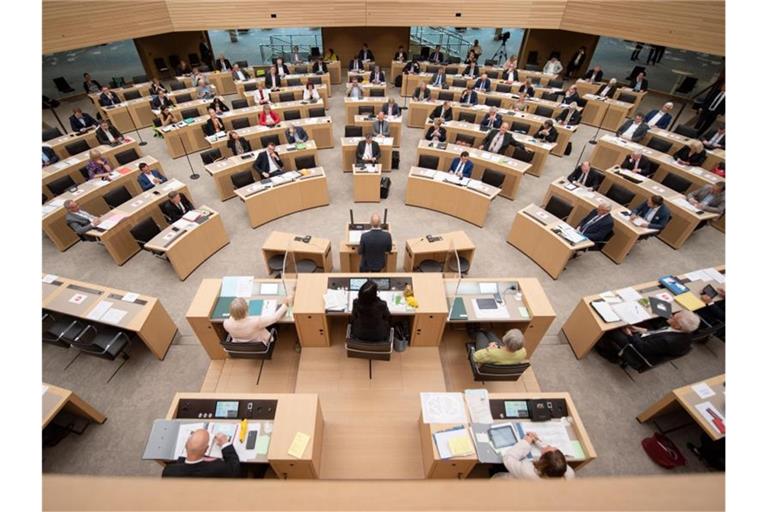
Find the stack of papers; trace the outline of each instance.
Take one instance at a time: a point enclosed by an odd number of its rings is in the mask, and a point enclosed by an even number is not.
[[[613,310],[620,318],[624,322],[630,325],[632,325],[640,323],[651,318],[651,317],[647,310],[640,305],[637,301],[630,301],[611,305]]]
[[[445,459],[462,456],[466,456],[474,454],[474,446],[465,427],[462,426],[457,428],[433,433],[434,441],[438,451],[438,455],[441,459]]]
[[[222,285],[220,295],[222,297],[242,297],[247,298],[253,296],[253,290],[254,280],[253,276],[226,276],[222,278]]]
[[[398,312],[402,313],[407,311],[407,304],[405,300],[401,291],[379,291],[378,294],[379,298],[387,303],[388,309],[392,312]]]
[[[468,188],[485,194],[489,194],[490,190],[492,190],[489,186],[478,180],[469,179],[467,185]]]
[[[323,297],[326,311],[331,311],[344,312],[347,310],[348,302],[348,292],[344,290],[327,289]]]
[[[349,231],[348,242],[350,244],[355,245],[359,245],[361,236],[365,233],[369,231],[367,230],[352,230],[354,231]]]
[[[461,393],[431,392],[421,392],[420,396],[423,422],[428,424],[435,423],[447,424],[458,423],[467,423],[467,417],[465,411],[463,396]]]
[[[466,401],[472,423],[489,424],[493,423],[493,420],[490,408],[490,403],[488,391],[485,389],[468,389],[464,391],[465,402]]]
[[[521,439],[528,433],[532,432],[538,435],[540,442],[533,446],[531,452],[534,459],[538,459],[541,453],[537,445],[550,446],[556,447],[567,457],[575,458],[576,454],[573,444],[568,434],[565,422],[550,421],[546,422],[517,422],[519,435]]]
[[[672,200],[672,202],[676,205],[688,210],[692,212],[698,212],[699,210],[690,203],[689,203],[685,197],[679,197]]]
[[[279,292],[279,283],[261,283],[260,288],[260,295],[277,295]]]

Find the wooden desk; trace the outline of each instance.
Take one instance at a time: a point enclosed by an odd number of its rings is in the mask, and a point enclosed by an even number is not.
[[[441,212],[461,219],[481,227],[484,225],[492,200],[503,191],[473,179],[474,185],[482,190],[481,191],[441,180],[445,177],[442,173],[435,174],[434,170],[414,166],[410,170],[406,187],[405,204],[411,206],[416,206]]]
[[[200,206],[194,211],[210,217],[200,224],[182,219],[168,226],[152,239],[143,247],[154,252],[164,254],[181,280],[185,280],[193,271],[210,257],[229,243],[229,238],[225,230],[219,213],[206,206]]]
[[[500,195],[508,199],[514,199],[516,195],[524,174],[532,168],[531,164],[516,160],[506,156],[492,153],[477,149],[455,144],[447,144],[446,149],[441,149],[431,141],[422,139],[418,142],[417,153],[417,159],[422,155],[431,155],[439,158],[438,169],[444,171],[449,169],[452,160],[460,155],[462,151],[467,151],[473,163],[472,179],[481,180],[483,173],[487,169],[502,173],[505,177],[501,187]]]
[[[577,304],[571,314],[563,325],[562,329],[575,354],[578,359],[583,358],[606,332],[626,326],[624,322],[620,321],[609,323],[604,322],[590,305],[594,300],[603,300],[599,294],[584,296]],[[643,296],[647,297],[656,295],[666,290],[657,280],[630,286]],[[715,286],[721,285],[711,280],[703,281],[699,280],[692,282],[685,275],[681,275],[677,278],[695,293],[700,292],[708,284]],[[682,309],[677,302],[672,302],[672,311],[676,312]],[[726,266],[722,265],[714,268],[723,273]],[[647,309],[652,318],[656,316],[651,309]],[[660,276],[665,275],[661,271]],[[720,300],[719,296],[716,300]]]
[[[613,97],[617,99],[622,95],[627,96],[631,96],[633,99],[632,104],[633,106],[628,113],[627,117],[633,117],[638,107],[641,103],[647,93],[646,91],[635,91],[630,87],[621,87],[616,90]]]
[[[698,139],[689,138],[674,132],[662,129],[657,127],[652,127],[648,132],[642,141],[642,145],[647,146],[651,139],[658,138],[663,140],[672,144],[672,147],[666,152],[672,155],[685,146]],[[724,149],[716,149],[712,150],[706,149],[707,157],[701,167],[707,170],[712,170],[719,162],[725,162],[726,153]]]
[[[350,273],[359,272],[361,257],[358,253],[359,242],[350,242],[349,224],[345,228],[345,235],[339,244],[340,249],[339,253],[340,259],[341,272]],[[398,248],[392,233],[392,226],[390,222],[388,231],[392,237],[392,250],[386,256],[385,266],[383,271],[388,272],[395,272],[397,267]]]
[[[357,159],[356,154],[357,145],[361,141],[365,140],[364,137],[341,137],[343,168],[343,172],[352,172]],[[393,137],[374,137],[373,140],[378,143],[380,150],[379,164],[382,171],[387,172],[392,171],[392,157],[394,142]]]
[[[213,178],[218,191],[219,197],[222,201],[235,197],[235,189],[231,179],[232,175],[242,171],[252,169],[257,157],[260,152],[267,151],[265,149],[251,151],[252,157],[244,159],[240,156],[234,156],[208,164],[204,168]],[[303,149],[296,149],[295,144],[283,144],[276,146],[276,150],[284,164],[285,170],[296,170],[295,159],[305,156],[313,156],[317,163],[317,146],[313,140],[308,140]]]
[[[347,83],[351,82],[352,79],[355,78],[357,79],[358,83],[362,83],[367,82],[370,80],[371,71],[367,70],[363,71],[355,71],[347,70]]]
[[[106,325],[135,333],[138,337],[158,359],[163,360],[178,329],[158,299],[141,294],[132,302],[125,300],[129,292],[94,284],[51,275],[44,275],[42,286],[42,310],[77,317],[87,322]],[[88,317],[96,305],[106,300],[114,303],[112,308],[127,311],[117,324],[93,319]],[[79,303],[71,300],[77,295],[86,296]]]
[[[217,70],[200,73],[208,83],[214,87],[217,95],[225,96],[226,95],[235,94],[236,90],[234,84],[234,80],[230,71],[221,72]],[[192,83],[191,76],[177,76],[175,79],[183,83],[188,87],[191,87]]]
[[[595,94],[608,82],[595,82],[589,81],[582,79],[577,79],[573,85],[576,87],[579,97],[583,97],[588,94]]]
[[[189,399],[216,400],[278,400],[271,432],[267,460],[279,479],[315,479],[319,477],[324,428],[324,421],[318,395],[314,394],[285,394],[281,393],[261,394],[229,393],[176,393],[165,419],[172,420],[179,416],[179,401]],[[288,453],[297,432],[307,434],[310,439],[301,457],[297,458]],[[240,420],[217,420],[215,422],[240,422]]]
[[[341,83],[341,62],[337,60],[338,61],[325,61],[328,72],[329,77],[332,84],[337,84]],[[297,64],[286,63],[290,73],[295,73],[297,66],[301,66],[306,68],[307,70],[311,70],[313,64],[308,62],[307,63]]]
[[[138,128],[142,128],[152,126],[154,117],[151,108],[151,98],[144,96],[131,100],[125,100],[121,103],[117,105],[105,107],[100,107],[103,117],[105,117],[123,134],[133,132]]]
[[[150,156],[145,156],[140,159],[119,167],[120,171],[114,170],[110,181],[103,181],[99,177],[80,184],[74,192],[68,191],[43,205],[43,214],[42,223],[44,232],[60,251],[64,251],[79,241],[79,237],[75,233],[66,223],[66,210],[63,205],[66,200],[71,199],[76,200],[82,209],[97,216],[107,213],[110,209],[103,197],[106,193],[123,186],[134,196],[140,194],[141,190],[137,180],[139,173],[138,167],[140,163],[147,163],[153,169],[165,175],[162,167],[156,159]]]
[[[302,127],[318,149],[326,149],[334,147],[333,128],[331,117],[318,117],[293,120],[281,123],[279,127],[270,127],[258,125],[235,130],[240,136],[249,142],[252,149],[264,149],[261,139],[266,136],[277,135],[280,144],[287,144],[286,132],[288,124]],[[214,135],[205,137],[211,148],[219,149],[224,156],[233,156],[228,144],[229,137],[227,133],[220,137]]]
[[[65,160],[71,156],[66,149],[67,145],[84,140],[85,140],[90,148],[100,145],[95,136],[96,128],[92,128],[83,133],[79,133],[71,132],[49,140],[42,143],[42,145],[51,148],[60,160]]]
[[[319,79],[321,84],[315,84],[315,87],[324,86],[326,93],[323,100],[327,100],[328,95],[327,91],[330,91],[331,85],[330,73],[321,74],[311,73],[292,73],[282,76],[281,81],[282,87],[280,87],[280,91],[287,87],[305,87],[308,82],[312,79]],[[265,83],[266,79],[266,74],[264,76],[253,78],[243,81],[237,81],[234,83],[235,91],[240,97],[244,97],[245,84]]]
[[[575,252],[586,249],[594,245],[594,242],[588,240],[572,245],[552,230],[564,221],[562,221],[536,205],[532,204],[517,212],[506,241],[514,246],[535,262],[554,279],[558,278]]]
[[[423,466],[425,473],[425,478],[431,479],[440,478],[466,478],[479,462],[476,450],[472,455],[461,457],[454,457],[447,459],[441,459],[439,455],[433,439],[434,433],[463,425],[467,430],[469,437],[474,440],[470,427],[470,423],[462,424],[429,424],[424,422],[423,413],[418,420],[421,442]],[[582,467],[595,459],[597,455],[571,397],[568,392],[554,392],[518,393],[489,393],[489,399],[495,400],[565,399],[568,416],[571,420],[566,429],[571,440],[580,442],[584,458],[567,458],[567,462],[574,470]],[[495,424],[524,421],[529,422],[530,420],[493,419]],[[557,419],[549,421],[558,422],[561,420]]]
[[[385,116],[385,120],[389,123],[390,134],[393,140],[393,147],[400,147],[400,140],[402,129],[402,115],[397,116]],[[365,115],[354,115],[354,125],[363,127],[363,135],[366,135],[372,132],[372,127],[375,120]]]
[[[149,96],[149,88],[152,83],[148,81],[136,84],[128,84],[124,87],[115,88],[111,88],[110,91],[117,95],[121,100],[125,98],[125,93],[131,91],[136,91],[143,96]],[[93,93],[88,93],[88,96],[95,105],[99,106],[99,98],[101,94],[101,91]]]
[[[720,415],[725,415],[725,373],[702,381],[715,392],[714,396],[702,399],[693,388],[695,384],[683,386],[672,390],[658,401],[650,406],[636,418],[639,422],[644,423],[672,411],[681,409],[685,411],[713,441],[724,439],[725,435],[715,428],[710,422],[708,417],[703,416],[696,406],[709,401]]]
[[[406,240],[403,270],[407,272],[413,272],[421,262],[427,259],[445,263],[450,258],[455,259],[456,255],[467,260],[470,266],[474,257],[476,246],[464,231],[454,231],[448,233],[433,235],[442,239],[431,242],[425,237],[415,238]]]
[[[369,82],[358,83],[363,93],[364,97],[371,97],[372,95],[371,91],[376,91],[379,93],[374,97],[380,96],[387,97],[386,89],[387,89],[386,83],[380,83],[376,84]],[[345,96],[351,88],[351,82],[346,82]]]
[[[266,84],[264,89],[268,94],[272,102],[280,102],[280,95],[284,93],[291,93],[294,100],[303,100],[303,92],[310,77],[318,76],[320,75],[288,75],[295,79],[300,79],[301,83],[294,85],[288,85],[284,78],[282,87],[275,89],[266,88]],[[244,99],[249,99],[249,104],[255,104],[253,99],[257,92],[256,86],[260,83],[265,85],[265,78],[253,78],[248,80],[235,82],[238,96]],[[326,73],[321,84],[315,84],[315,89],[320,97],[323,105],[327,106],[330,95],[330,82]],[[298,77],[305,77],[303,80]]]
[[[634,107],[634,104],[619,101],[608,98],[600,98],[593,94],[587,94],[581,97],[588,101],[582,112],[582,123],[601,128],[606,130],[615,132],[622,125],[629,113]]]
[[[311,260],[324,272],[329,273],[333,271],[333,267],[330,240],[312,236],[309,242],[305,242],[295,238],[303,238],[303,235],[298,235],[291,233],[276,231],[272,231],[262,246],[262,252],[264,259],[266,272],[270,272],[268,261],[272,257],[278,255],[284,255],[289,252],[293,254],[296,262],[300,260],[307,259]]]
[[[602,252],[618,264],[622,263],[636,243],[642,238],[653,235],[659,231],[643,227],[637,226],[630,220],[630,216],[623,214],[631,211],[598,192],[594,192],[570,183],[564,178],[557,178],[551,183],[541,204],[545,206],[553,195],[574,207],[565,222],[575,228],[581,220],[601,203],[606,203],[612,205],[611,214],[613,221],[613,235],[609,242],[603,246]],[[576,186],[572,191],[568,189],[572,186]]]
[[[366,166],[361,169],[355,166],[353,169],[353,198],[354,202],[380,202],[381,174],[382,164],[377,164],[373,166]]]
[[[281,217],[300,211],[329,204],[329,199],[326,175],[322,167],[302,170],[303,176],[295,180],[269,187],[263,188],[260,181],[233,191],[234,195],[240,198],[245,205],[248,215],[251,227],[255,228]]]
[[[360,114],[359,108],[368,106],[373,108],[373,113],[378,113],[388,101],[388,97],[366,97],[362,99],[356,99],[345,96],[344,101],[346,116],[346,124],[350,125],[354,124],[355,116]]]
[[[92,422],[99,423],[103,423],[107,420],[106,416],[70,390],[45,383],[43,383],[42,408],[42,429],[44,429],[62,410],[75,415],[80,416]]]

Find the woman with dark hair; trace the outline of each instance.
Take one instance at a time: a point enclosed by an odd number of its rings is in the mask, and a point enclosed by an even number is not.
[[[543,445],[535,433],[529,432],[524,438],[503,453],[503,462],[508,472],[495,473],[494,478],[528,479],[536,480],[550,478],[574,479],[575,474],[572,468],[567,465],[564,454],[558,448]],[[532,461],[528,457],[534,444],[540,449],[541,454],[538,460]]]
[[[374,281],[368,280],[361,287],[356,298],[353,303],[352,314],[352,324],[351,333],[353,337],[363,341],[380,342],[389,339],[390,321],[390,314],[386,302],[378,298],[377,292],[378,288]]]
[[[228,112],[230,109],[224,102],[220,96],[216,96],[208,108],[211,108],[215,109],[216,113],[219,114],[224,112]]]

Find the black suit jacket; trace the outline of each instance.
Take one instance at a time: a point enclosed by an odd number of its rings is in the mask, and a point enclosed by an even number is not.
[[[174,103],[167,96],[163,98],[159,96],[154,96],[151,101],[151,108],[157,110],[161,110],[166,107],[173,107]]]
[[[487,127],[491,129],[497,129],[501,126],[502,120],[502,116],[497,113],[492,123],[490,119],[490,114],[486,113],[483,118],[481,122],[481,127]]]
[[[594,82],[599,82],[601,81],[603,76],[603,72],[602,70],[595,72],[595,70],[594,69],[590,69],[584,76],[583,78],[587,80],[591,79]]]
[[[110,98],[106,93],[101,93],[99,97],[99,102],[101,106],[109,106],[121,103],[120,100],[113,92]]]
[[[411,61],[406,64],[403,70],[404,73],[419,73],[420,71],[420,65],[419,63],[415,61]]]
[[[428,100],[430,97],[430,90],[427,86],[423,91],[423,97],[422,94],[422,90],[419,86],[414,92],[413,95],[413,99],[418,100]]]
[[[587,176],[586,181],[583,186],[594,189],[599,185],[600,181],[600,176],[594,171],[590,170]],[[578,182],[581,178],[583,173],[580,165],[575,168],[573,172],[568,175],[567,180],[573,182]]]
[[[285,134],[287,143],[292,144],[298,142],[305,142],[308,140],[308,136],[305,130],[301,126],[297,126],[293,128],[295,129],[294,134],[290,134],[289,130],[286,130]]]
[[[354,70],[355,63],[357,62],[358,72],[360,72],[364,71],[364,65],[363,63],[360,59],[356,58],[350,60],[348,68],[350,71]]]
[[[607,84],[602,86],[595,92],[595,95],[599,96],[602,90],[603,91],[607,86],[607,91],[605,95],[603,95],[607,98],[613,98],[614,95],[616,91],[616,87],[612,86],[608,86]]]
[[[578,125],[581,120],[581,113],[576,109],[571,116],[569,121],[569,125]],[[565,122],[567,115],[568,117],[569,110],[565,109],[557,116],[557,120]]]
[[[717,130],[716,128],[713,128],[709,130],[701,137],[700,141],[705,142],[705,143],[708,141],[716,134]],[[719,145],[722,146],[722,149],[725,149],[725,142],[726,138],[725,133],[721,139],[720,138]]]
[[[532,97],[535,95],[535,89],[531,86],[526,87],[525,85],[521,85],[521,86],[518,91],[520,93],[524,93]]]
[[[161,209],[165,216],[169,218],[171,223],[176,221],[180,219],[184,214],[180,208],[172,203],[169,199],[161,204]],[[180,195],[181,201],[186,211],[190,211],[194,208],[192,204],[186,197],[182,192]]]
[[[399,105],[397,103],[393,103],[392,106],[392,113],[390,114],[389,111],[389,103],[385,103],[381,108],[381,112],[383,112],[387,115],[390,115],[396,116],[400,115],[401,110],[400,109]]]
[[[650,161],[642,154],[638,163],[638,170],[634,172],[637,172],[643,176],[647,176],[651,173],[650,166]],[[635,165],[631,160],[631,155],[627,155],[621,165],[621,168],[634,171]]]
[[[213,121],[214,120],[209,118],[206,122],[205,129],[204,128],[205,133],[209,136],[214,134],[218,132],[217,131],[214,127]],[[224,125],[220,118],[219,120],[221,125],[221,131],[225,131]]]
[[[679,332],[670,332],[669,331],[642,336],[638,332],[628,337],[628,341],[652,364],[656,364],[666,359],[671,358],[679,357],[685,354],[690,350],[692,342],[691,334]],[[667,323],[657,325],[657,328],[663,328]]]
[[[93,126],[98,126],[99,124],[91,115],[87,113],[83,113],[81,119],[85,122],[85,126],[77,119],[75,115],[69,117],[70,124],[72,131],[77,132],[82,129],[87,128]]]
[[[97,140],[100,144],[104,144],[106,145],[110,144],[110,142],[104,131],[100,126],[95,133]],[[114,126],[110,125],[108,129],[110,133],[116,140],[123,136]]]
[[[356,159],[358,163],[363,162],[363,158],[365,150],[366,141],[362,140],[358,142],[356,150]],[[372,148],[372,156],[377,162],[381,155],[379,144],[374,140],[371,142]]]
[[[239,458],[233,446],[229,445],[222,449],[223,460],[205,461],[193,464],[187,464],[184,457],[180,457],[178,461],[167,464],[162,473],[162,477],[191,477],[214,478],[235,478],[240,476],[240,463]]]
[[[48,159],[49,161],[47,165],[49,165],[58,162],[59,160],[58,156],[55,153],[50,147],[46,146],[42,146],[42,151]],[[45,166],[45,162],[43,159],[43,163]]]
[[[479,72],[479,67],[476,63],[474,66],[470,68],[470,65],[465,66],[464,70],[462,74],[465,76],[468,76],[474,78],[478,76]]]
[[[244,153],[247,153],[253,150],[252,149],[250,143],[245,138],[241,137],[239,138]],[[227,145],[234,156],[235,154],[235,140],[228,140]]]
[[[568,105],[573,102],[576,101],[580,100],[578,93],[574,93],[573,95],[569,96],[566,95],[568,94],[564,94],[563,99],[561,103]]]
[[[428,60],[433,63],[437,62],[438,63],[442,63],[444,59],[443,53],[441,52],[432,52],[429,57]]]
[[[269,161],[268,151],[263,151],[259,153],[253,167],[260,173],[269,173],[270,166]],[[277,152],[274,152],[275,159],[281,170],[284,169],[284,165]]]
[[[281,84],[281,80],[278,74],[273,75],[270,73],[265,76],[265,87],[269,89],[275,88],[279,88]]]
[[[586,230],[582,232],[583,235],[593,242],[604,242],[613,229],[613,219],[610,213],[588,226]],[[581,220],[577,227],[580,228],[595,217],[597,216],[597,209],[593,209],[588,215]]]
[[[354,299],[351,318],[351,335],[360,340],[375,342],[388,340],[390,327],[390,314],[386,302],[378,298],[375,303],[363,310],[358,304],[358,299]]]
[[[429,116],[429,119],[434,119],[440,117],[441,111],[443,109],[443,105],[438,105],[431,113]],[[452,108],[450,107],[444,111],[442,117],[445,120],[453,120],[452,113]]]
[[[511,144],[516,145],[512,133],[508,131],[504,135],[502,144],[500,150],[497,152],[500,154],[504,154],[509,146]],[[499,132],[499,129],[494,129],[488,132],[481,145],[482,149],[488,151],[491,144],[493,140]]]
[[[439,135],[438,140],[441,142],[445,142],[447,137],[446,133],[446,129],[442,127],[438,127],[438,133]],[[426,133],[425,138],[429,140],[433,140],[433,136],[436,128],[434,125],[430,126]]]
[[[517,70],[518,69],[510,69],[505,71],[504,71],[502,75],[502,78],[507,81],[519,81],[519,74]]]
[[[403,61],[407,60],[408,55],[407,52],[403,51],[400,51],[396,52],[393,58],[394,61],[403,60]]]
[[[224,70],[220,59],[216,59],[215,66],[216,70],[220,71]],[[232,67],[229,60],[225,58],[224,62],[226,65],[228,71],[231,71]]]
[[[313,73],[327,73],[328,71],[327,65],[322,61],[317,61],[313,64],[312,69]]]
[[[544,129],[543,127],[538,130],[534,136],[536,138],[544,140],[551,143],[557,141],[558,133],[554,126],[548,131],[550,132],[546,135],[542,134]]]
[[[363,60],[368,60],[373,61],[375,60],[373,52],[369,49],[365,51],[361,49],[358,54],[358,59]],[[363,55],[366,53],[367,51],[367,55]]]
[[[644,78],[643,78],[641,82],[640,91],[647,91],[648,87],[648,80]],[[633,91],[635,86],[637,82],[635,79],[635,81],[631,83],[629,87],[633,89]]]
[[[83,81],[83,87],[86,93],[88,93],[90,92],[88,88],[88,82]],[[98,87],[98,90],[101,90],[101,85],[98,81],[94,80],[92,80],[90,81]]]
[[[379,229],[375,229],[363,234],[360,240],[360,244],[358,247],[358,254],[361,255],[360,272],[372,271],[377,272],[384,268],[386,264],[386,254],[392,250],[392,241],[390,233]]]
[[[695,166],[701,166],[707,158],[706,150],[703,150],[699,153],[695,153],[691,154],[689,146],[683,146],[673,155],[675,159],[689,162],[690,165]]]

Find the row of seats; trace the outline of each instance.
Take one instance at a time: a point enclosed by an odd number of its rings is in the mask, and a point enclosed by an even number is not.
[[[54,196],[58,196],[77,185],[71,176],[67,175],[48,183],[48,188]],[[135,149],[131,148],[131,149],[116,154],[115,158],[120,165],[125,165],[140,158]],[[86,166],[84,166],[78,170],[87,182],[89,178],[88,172]],[[86,147],[85,152],[89,149],[86,142]],[[105,194],[105,198],[109,193]]]
[[[256,182],[252,169],[246,170],[233,174],[230,178],[235,189],[238,189],[249,185]],[[313,155],[308,155],[306,156],[295,158],[296,170],[307,169],[317,167]],[[210,150],[214,152],[219,150]]]

